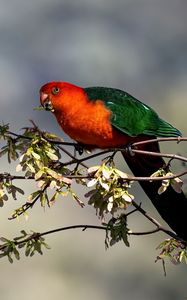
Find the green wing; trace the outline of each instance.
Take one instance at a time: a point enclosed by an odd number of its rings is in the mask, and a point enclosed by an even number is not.
[[[172,137],[181,136],[181,132],[168,123],[160,118],[154,110],[145,104],[135,98],[129,94],[121,90],[111,88],[101,87],[91,87],[85,88],[85,92],[86,92],[90,100],[95,100],[99,99],[103,101],[108,109],[109,108],[112,112],[111,122],[114,127],[128,135],[132,136],[136,136],[142,134],[158,136],[163,137]]]

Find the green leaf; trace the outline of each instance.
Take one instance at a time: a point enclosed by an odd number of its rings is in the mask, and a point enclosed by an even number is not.
[[[20,259],[20,255],[17,249],[16,248],[16,247],[13,248],[13,252],[14,254],[16,259],[19,260]]]
[[[39,106],[37,106],[32,109],[35,110],[40,110],[38,111],[42,110],[45,110],[43,106],[41,105]]]
[[[12,264],[13,262],[13,260],[10,253],[7,255],[7,256],[10,263]]]
[[[35,180],[37,180],[41,178],[45,173],[44,170],[40,169],[35,175]]]
[[[45,207],[46,203],[48,203],[48,199],[47,194],[46,192],[42,192],[40,196],[40,202],[42,207]]]
[[[41,192],[39,189],[38,191],[36,191],[32,193],[28,196],[28,201],[31,202],[32,202],[32,200],[36,198]]]
[[[49,158],[54,161],[58,161],[59,157],[55,154],[50,151],[47,151],[46,153]]]
[[[25,255],[25,256],[29,256],[31,252],[32,246],[29,240],[26,244]]]
[[[41,249],[41,243],[38,241],[37,240],[34,244],[34,250],[38,252],[39,254],[43,255],[43,253]]]
[[[33,157],[37,160],[40,160],[41,159],[40,155],[33,151],[31,153]]]

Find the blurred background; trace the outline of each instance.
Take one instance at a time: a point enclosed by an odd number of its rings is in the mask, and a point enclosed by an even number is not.
[[[39,104],[38,93],[40,86],[49,81],[59,80],[68,81],[84,87],[99,85],[121,88],[156,109],[159,114],[178,128],[186,135],[187,55],[187,20],[186,16],[187,2],[183,0],[65,0],[35,0],[31,1],[17,0],[0,0],[0,121],[11,125],[11,130],[19,133],[21,127],[30,126],[29,120],[32,119],[41,129],[51,131],[63,136],[52,114],[32,110]],[[162,234],[140,237],[130,237],[131,248],[127,248],[122,243],[105,251],[104,243],[104,232],[89,230],[83,232],[75,230],[56,234],[47,237],[47,241],[53,249],[45,251],[43,256],[35,256],[29,259],[22,256],[21,260],[10,265],[6,258],[0,260],[1,277],[0,284],[1,299],[10,300],[15,299],[26,300],[37,299],[44,300],[65,298],[70,300],[89,299],[111,300],[115,299],[174,300],[187,298],[186,277],[186,265],[174,266],[167,264],[167,277],[164,278],[161,262],[153,263],[158,253],[155,248],[166,237]],[[81,208],[69,198],[62,198],[50,209],[43,210],[39,205],[31,209],[27,223],[22,217],[19,221],[7,221],[13,209],[25,202],[27,195],[36,188],[34,183],[14,182],[26,190],[26,195],[16,201],[10,199],[0,211],[1,236],[12,238],[22,229],[41,231],[74,224],[100,224],[92,207]],[[154,217],[159,218],[156,212],[140,189],[136,188],[137,201],[143,201],[143,205]],[[145,220],[134,214],[132,221],[132,228],[138,230],[146,228]],[[15,173],[15,164],[8,166],[6,160],[1,159],[0,172],[9,171]],[[177,151],[185,153],[185,146],[181,144]],[[174,152],[175,146],[168,145]]]

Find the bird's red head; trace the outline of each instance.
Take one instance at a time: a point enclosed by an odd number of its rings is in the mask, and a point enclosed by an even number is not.
[[[41,87],[40,92],[40,101],[42,106],[47,110],[55,113],[60,111],[61,112],[68,106],[76,105],[77,99],[78,99],[84,95],[85,95],[84,90],[80,87],[77,86],[70,83],[58,81],[59,82],[51,82],[47,83]]]

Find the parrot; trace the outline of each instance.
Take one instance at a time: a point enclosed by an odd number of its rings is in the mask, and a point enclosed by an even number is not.
[[[169,123],[161,118],[151,107],[122,90],[110,87],[96,86],[83,88],[68,82],[58,81],[45,83],[40,89],[40,102],[44,109],[52,112],[63,131],[72,139],[79,143],[92,149],[106,149],[119,148],[127,146],[137,142],[155,139],[159,137],[181,137],[181,132]],[[163,219],[177,235],[178,237],[187,242],[187,200],[184,193],[175,191],[171,185],[162,193],[157,193],[161,184],[160,181],[139,181],[142,188]],[[135,177],[143,176],[148,177],[167,165],[161,156],[141,155],[133,154],[127,151],[121,151],[122,155]],[[160,153],[159,142],[143,144],[137,147],[141,150]]]

